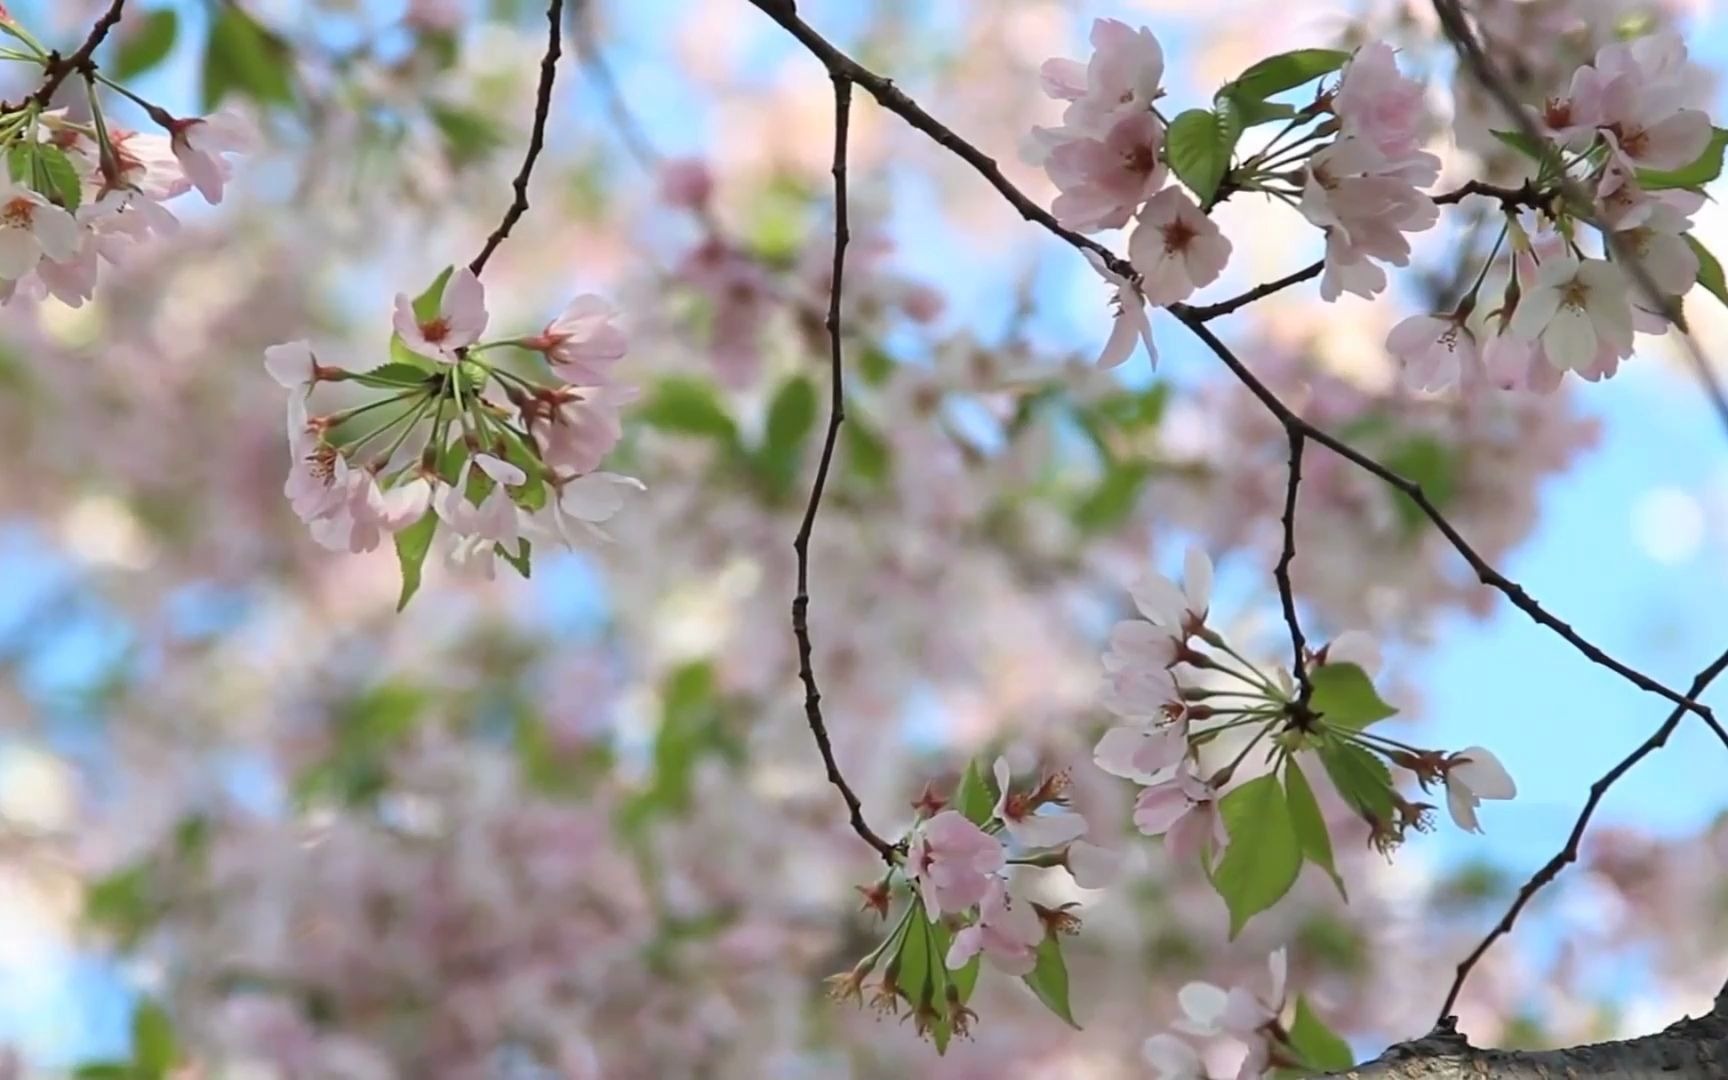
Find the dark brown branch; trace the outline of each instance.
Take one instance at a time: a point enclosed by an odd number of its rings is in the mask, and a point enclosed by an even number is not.
[[[1259,285],[1239,295],[1211,305],[1192,306],[1187,310],[1202,323],[1231,313],[1253,302],[1320,275],[1324,268],[1324,261],[1318,261],[1284,277]]]
[[[1683,1018],[1660,1032],[1631,1039],[1543,1051],[1508,1051],[1476,1048],[1445,1022],[1424,1037],[1390,1047],[1381,1057],[1334,1076],[1358,1080],[1480,1080],[1486,1076],[1508,1080],[1555,1080],[1582,1077],[1634,1080],[1660,1076],[1668,1080],[1715,1080],[1728,1072],[1728,1000],[1719,994],[1712,1011],[1697,1019]]]
[[[1722,425],[1728,429],[1728,396],[1715,369],[1687,327],[1679,298],[1664,295],[1633,245],[1598,218],[1593,199],[1577,180],[1563,173],[1558,179],[1559,191],[1570,213],[1596,227],[1617,264],[1631,277],[1646,303],[1674,325]],[[1456,50],[1464,67],[1500,106],[1519,134],[1538,146],[1548,141],[1527,113],[1507,79],[1477,39],[1456,0],[1432,0],[1443,31]]]
[[[27,100],[44,109],[49,107],[51,100],[66,78],[76,72],[90,73],[94,71],[93,54],[122,16],[125,0],[113,0],[108,9],[94,24],[82,45],[70,55],[63,58],[57,53],[51,53],[47,61],[45,79],[37,91]]]
[[[864,818],[860,801],[838,767],[821,707],[821,694],[812,665],[813,648],[808,626],[809,544],[844,417],[844,396],[841,315],[845,250],[849,241],[847,178],[847,155],[851,85],[843,75],[832,74],[835,114],[835,140],[832,169],[835,197],[835,224],[829,305],[825,323],[830,345],[830,412],[821,455],[803,518],[793,544],[797,563],[797,589],[792,605],[792,624],[797,643],[800,678],[805,689],[805,716],[823,759],[828,781],[838,790],[847,807],[852,829],[892,867],[896,849],[871,829]]]
[[[1286,497],[1282,519],[1283,535],[1283,548],[1274,573],[1279,592],[1285,620],[1290,634],[1293,654],[1293,674],[1298,687],[1298,705],[1305,709],[1312,695],[1306,667],[1306,641],[1296,613],[1294,593],[1289,572],[1296,553],[1295,528],[1296,505],[1301,478],[1301,464],[1306,437],[1299,429],[1287,428],[1289,455]]]
[[[1665,744],[1687,711],[1685,707],[1676,707],[1653,733],[1624,758],[1591,784],[1588,796],[1563,848],[1534,874],[1520,889],[1505,915],[1474,949],[1458,965],[1455,977],[1440,1011],[1443,1023],[1450,1016],[1465,982],[1478,961],[1498,939],[1511,931],[1518,916],[1537,892],[1553,880],[1565,866],[1576,860],[1582,838],[1602,797],[1623,775],[1644,758]],[[1728,667],[1728,652],[1724,652],[1693,680],[1687,696],[1695,698]]]
[[[529,208],[528,187],[532,172],[543,147],[556,76],[556,64],[561,55],[561,37],[563,0],[550,0],[547,11],[548,33],[547,49],[541,60],[535,107],[528,146],[520,169],[513,181],[513,199],[497,228],[491,233],[480,252],[468,266],[479,277],[494,252]]]

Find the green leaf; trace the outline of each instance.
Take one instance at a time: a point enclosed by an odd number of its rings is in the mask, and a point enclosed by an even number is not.
[[[678,434],[713,438],[729,445],[736,445],[739,437],[735,422],[722,406],[714,387],[706,380],[685,376],[673,376],[659,380],[645,400],[635,411],[636,418],[643,423],[667,432]]]
[[[785,381],[776,392],[770,404],[766,419],[763,442],[756,459],[767,483],[774,495],[784,494],[796,478],[805,443],[815,425],[817,408],[816,390],[810,380],[802,376],[793,376]]]
[[[1294,1020],[1289,1031],[1289,1042],[1302,1058],[1305,1065],[1316,1072],[1331,1073],[1349,1070],[1355,1063],[1355,1058],[1347,1042],[1331,1030],[1313,1011],[1304,995],[1298,995]]]
[[[1384,764],[1370,752],[1355,744],[1336,739],[1328,739],[1320,744],[1317,751],[1330,779],[1342,798],[1360,814],[1374,821],[1391,822],[1396,812],[1391,776]]]
[[[873,386],[881,385],[890,377],[897,365],[891,355],[874,344],[866,344],[860,352],[856,364],[866,384]]]
[[[1252,127],[1271,122],[1287,120],[1295,116],[1297,112],[1296,107],[1288,103],[1257,100],[1230,94],[1220,94],[1219,102],[1228,101],[1236,111],[1244,127]]]
[[[1061,938],[1055,933],[1047,929],[1045,939],[1037,949],[1035,969],[1022,979],[1046,1007],[1076,1030],[1081,1030],[1072,1014],[1069,996],[1069,977],[1061,951]]]
[[[1389,468],[1420,486],[1425,496],[1440,510],[1445,510],[1456,495],[1461,463],[1458,451],[1430,435],[1416,435],[1400,443],[1381,456],[1382,462]],[[1408,536],[1412,536],[1427,522],[1427,516],[1415,502],[1401,492],[1395,492],[1393,505]]]
[[[1563,164],[1558,148],[1545,139],[1531,139],[1522,132],[1491,130],[1490,134],[1504,144],[1540,164],[1538,179],[1551,179],[1561,175]]]
[[[1290,817],[1300,850],[1307,861],[1321,867],[1332,879],[1342,898],[1348,899],[1344,883],[1336,868],[1329,831],[1317,801],[1305,776],[1294,757],[1290,757],[1285,768],[1285,789]]]
[[[1692,234],[1688,233],[1683,236],[1698,258],[1699,270],[1696,281],[1724,304],[1728,304],[1728,282],[1725,282],[1723,267],[1710,251]]]
[[[500,543],[494,543],[494,552],[511,565],[523,579],[531,579],[532,549],[531,541],[524,537],[519,539],[519,552],[513,552]]]
[[[880,484],[888,479],[892,470],[891,453],[885,440],[871,427],[856,419],[849,419],[842,427],[842,444],[845,450],[845,459],[852,473],[867,484]]]
[[[237,92],[261,103],[291,103],[294,97],[291,75],[292,54],[289,47],[252,18],[238,4],[226,3],[218,6],[209,32],[203,66],[203,95],[205,112],[213,111],[229,94]]]
[[[87,887],[84,896],[83,914],[86,921],[113,932],[122,947],[128,947],[136,942],[155,917],[156,903],[151,895],[151,884],[147,864],[139,863],[121,869],[95,881]]]
[[[1331,663],[1314,667],[1308,675],[1314,691],[1310,706],[1330,725],[1351,730],[1360,730],[1380,720],[1395,715],[1398,711],[1380,698],[1367,674],[1357,665],[1349,663]]]
[[[1075,525],[1085,533],[1106,533],[1126,521],[1136,507],[1140,493],[1150,475],[1150,469],[1144,461],[1131,461],[1124,463],[1111,463],[1101,481],[1075,508],[1071,516]]]
[[[78,1066],[72,1075],[77,1080],[139,1080],[130,1064],[118,1062],[95,1062]]]
[[[1223,117],[1208,110],[1194,109],[1183,112],[1173,119],[1166,134],[1165,151],[1167,162],[1180,180],[1189,187],[1203,206],[1210,203],[1229,168],[1236,137],[1240,132],[1240,123],[1231,117]]]
[[[1140,391],[1127,390],[1107,395],[1091,403],[1083,411],[1097,420],[1126,431],[1136,432],[1154,428],[1160,423],[1169,403],[1170,389],[1168,383],[1158,382]]]
[[[1260,100],[1296,87],[1338,70],[1351,58],[1351,52],[1341,50],[1312,48],[1295,50],[1266,58],[1254,64],[1220,92],[1245,100]]]
[[[163,8],[148,12],[136,29],[122,39],[108,73],[118,80],[126,81],[155,67],[168,57],[175,43],[178,29],[178,12],[173,8]]]
[[[411,386],[419,387],[428,385],[428,370],[418,365],[392,361],[364,372],[354,373],[352,378],[356,381],[368,386],[405,388]]]
[[[1268,774],[1250,780],[1225,796],[1218,804],[1230,841],[1213,875],[1213,883],[1230,911],[1230,936],[1233,940],[1250,918],[1272,906],[1288,892],[1297,879],[1302,863],[1303,855],[1286,797],[1276,775]]]
[[[477,111],[435,101],[428,106],[428,115],[443,136],[449,157],[458,167],[483,160],[502,144],[503,138],[496,125],[486,114]]]
[[[401,570],[402,582],[397,608],[397,612],[403,611],[421,584],[423,564],[430,550],[437,525],[437,515],[429,508],[420,520],[395,534],[394,541]]]
[[[1723,168],[1724,152],[1728,147],[1728,130],[1713,127],[1712,136],[1705,150],[1697,160],[1676,170],[1669,171],[1640,169],[1636,170],[1637,183],[1647,191],[1677,188],[1698,189],[1720,177]]]
[[[132,1052],[135,1069],[145,1077],[156,1078],[164,1076],[177,1062],[179,1054],[174,1027],[169,1017],[159,1004],[145,999],[136,1007],[132,1019]]]
[[[969,1001],[978,980],[981,965],[982,953],[977,953],[959,969],[950,970],[948,974],[950,983],[956,988],[961,1004]]]
[[[66,153],[57,146],[50,144],[41,144],[36,152],[38,191],[69,211],[76,211],[81,204],[82,190],[79,175]]]
[[[991,785],[979,767],[977,759],[972,759],[968,764],[955,793],[952,805],[974,824],[981,826],[992,817],[997,799],[991,789]]]

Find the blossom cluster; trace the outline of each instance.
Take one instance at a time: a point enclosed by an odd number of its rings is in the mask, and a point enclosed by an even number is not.
[[[231,168],[227,155],[248,151],[254,142],[251,122],[237,111],[224,110],[208,116],[180,118],[144,100],[96,71],[82,76],[90,88],[89,116],[80,118],[64,108],[51,108],[33,96],[0,112],[0,153],[8,167],[0,182],[0,305],[18,296],[51,296],[74,308],[92,299],[103,262],[117,262],[148,239],[174,231],[179,221],[164,203],[194,189],[211,205],[220,204]],[[104,83],[139,104],[162,131],[154,133],[131,130],[109,122],[95,87]],[[61,61],[0,8],[0,31],[24,47],[23,54],[7,49],[7,59],[30,60],[50,69]]]
[[[266,349],[265,364],[273,379],[290,391],[287,420],[291,466],[284,493],[319,543],[333,550],[370,551],[392,534],[404,561],[404,604],[418,582],[419,568],[442,524],[447,564],[459,572],[491,579],[500,555],[526,575],[533,541],[574,546],[584,537],[607,538],[600,527],[620,509],[623,490],[642,487],[639,481],[599,469],[622,435],[619,409],[632,393],[611,381],[612,368],[626,353],[627,341],[614,308],[598,296],[580,295],[538,333],[483,341],[489,321],[483,285],[469,268],[445,271],[421,297],[396,296],[391,362],[365,369],[323,360],[305,340]],[[359,404],[318,414],[309,411],[310,396],[320,385],[348,382],[385,393]],[[525,372],[496,354],[502,348],[540,362]]]
[[[1522,200],[1503,198],[1502,243],[1509,243],[1511,268],[1498,276],[1498,300],[1480,301],[1491,266],[1485,265],[1473,288],[1451,312],[1412,316],[1394,328],[1386,343],[1413,385],[1432,390],[1484,386],[1552,391],[1568,371],[1593,382],[1611,376],[1632,353],[1635,332],[1661,333],[1673,321],[1679,297],[1700,279],[1702,250],[1691,237],[1692,217],[1706,201],[1700,186],[1720,171],[1725,138],[1699,106],[1706,96],[1703,73],[1689,61],[1684,41],[1669,31],[1605,46],[1570,78],[1566,92],[1548,98],[1529,118],[1544,140],[1533,143],[1517,132],[1498,134],[1525,154],[1534,173]],[[1587,254],[1577,225],[1591,223],[1600,235],[1599,254]]]

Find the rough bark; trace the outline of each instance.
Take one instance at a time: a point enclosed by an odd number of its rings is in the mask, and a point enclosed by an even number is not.
[[[1659,1032],[1626,1040],[1545,1051],[1510,1051],[1474,1048],[1447,1023],[1421,1038],[1392,1046],[1378,1058],[1333,1076],[1358,1080],[1478,1080],[1484,1076],[1517,1080],[1574,1080],[1578,1078],[1661,1078],[1665,1080],[1689,1080],[1693,1078],[1728,1078],[1728,991],[1727,987],[1716,999],[1712,1011],[1698,1018],[1684,1018]]]

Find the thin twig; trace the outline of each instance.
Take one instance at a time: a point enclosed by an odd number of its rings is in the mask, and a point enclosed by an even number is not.
[[[41,108],[48,108],[52,98],[67,77],[76,72],[94,70],[92,60],[93,54],[122,16],[125,0],[113,0],[108,9],[93,25],[83,44],[70,56],[63,58],[51,53],[46,66],[46,77],[38,90],[27,99]]]
[[[852,829],[892,867],[896,848],[873,831],[864,818],[860,800],[839,769],[821,708],[821,695],[812,665],[813,646],[808,626],[809,544],[844,417],[844,396],[841,316],[845,248],[849,241],[847,181],[847,149],[852,84],[842,75],[833,74],[835,137],[832,170],[835,198],[834,244],[828,312],[825,323],[830,343],[830,412],[824,443],[807,505],[793,545],[797,563],[797,590],[792,605],[792,623],[798,649],[800,678],[804,686],[806,718],[824,762],[828,781],[838,790],[847,807]]]
[[[1440,1024],[1448,1021],[1465,982],[1475,966],[1497,940],[1511,931],[1518,916],[1538,891],[1555,879],[1564,867],[1577,859],[1582,838],[1600,802],[1610,788],[1637,763],[1665,744],[1688,710],[1677,706],[1651,736],[1590,785],[1588,796],[1564,846],[1521,887],[1507,912],[1488,934],[1457,966],[1455,978],[1440,1010]],[[1693,680],[1687,696],[1699,696],[1715,678],[1728,668],[1727,650]]]
[[[534,166],[543,148],[556,74],[556,64],[561,55],[561,31],[563,0],[550,0],[547,11],[548,45],[541,62],[534,115],[528,145],[522,165],[512,184],[514,196],[498,227],[491,233],[480,252],[468,266],[477,277],[482,273],[490,257],[529,208],[528,187]]]
[[[1646,302],[1674,326],[1723,426],[1728,428],[1728,398],[1717,372],[1687,327],[1679,298],[1665,296],[1632,244],[1598,217],[1591,197],[1576,180],[1562,172],[1557,181],[1569,212],[1597,228],[1614,260],[1631,278]],[[1456,0],[1432,0],[1443,31],[1456,50],[1464,67],[1501,107],[1519,134],[1536,146],[1548,141],[1529,115],[1505,77],[1477,39]]]
[[[574,0],[571,11],[572,42],[578,59],[598,92],[604,109],[621,143],[633,159],[647,172],[653,173],[660,165],[660,155],[648,138],[622,92],[602,48],[594,26],[595,0]]]
[[[1274,573],[1279,592],[1285,620],[1290,634],[1293,654],[1293,674],[1298,687],[1298,704],[1305,708],[1313,694],[1306,668],[1306,642],[1298,618],[1289,570],[1296,554],[1295,527],[1296,506],[1301,477],[1301,465],[1306,436],[1299,429],[1287,428],[1289,455],[1286,497],[1282,519],[1283,535],[1283,548]]]
[[[1253,302],[1320,275],[1324,268],[1324,261],[1318,261],[1284,277],[1262,284],[1224,301],[1209,305],[1190,307],[1189,312],[1200,321],[1204,322],[1229,314]]]

